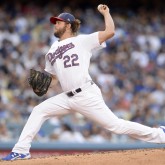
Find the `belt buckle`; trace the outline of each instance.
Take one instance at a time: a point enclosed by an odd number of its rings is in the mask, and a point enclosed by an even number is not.
[[[66,93],[68,97],[72,97],[76,94],[82,91],[82,89],[80,88],[75,89],[77,90],[73,90],[67,93]]]
[[[73,90],[71,91],[73,95],[73,96],[78,93],[75,91],[77,90]]]

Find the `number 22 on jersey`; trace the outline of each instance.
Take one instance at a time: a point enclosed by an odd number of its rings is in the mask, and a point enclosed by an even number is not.
[[[71,56],[67,55],[66,54],[63,58],[64,62],[64,68],[66,68],[74,66],[79,66],[78,59],[79,59],[77,54],[72,54]]]

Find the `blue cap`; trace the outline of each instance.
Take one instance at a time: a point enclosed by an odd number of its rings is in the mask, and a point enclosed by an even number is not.
[[[56,24],[56,21],[62,21],[66,22],[71,23],[75,21],[75,18],[72,14],[68,13],[62,13],[57,17],[53,17],[53,15],[50,19],[50,21],[52,24]]]

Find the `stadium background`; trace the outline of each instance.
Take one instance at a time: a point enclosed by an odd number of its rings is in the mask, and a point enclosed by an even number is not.
[[[2,155],[10,150],[18,139],[22,129],[33,107],[45,99],[62,91],[59,85],[54,91],[49,91],[45,96],[40,98],[34,95],[27,83],[28,72],[31,67],[40,70],[44,68],[44,56],[51,44],[55,39],[53,36],[53,28],[49,21],[50,15],[57,15],[64,11],[71,12],[83,22],[79,33],[87,34],[104,28],[104,24],[102,16],[97,12],[96,8],[99,3],[106,3],[110,8],[116,27],[116,33],[114,38],[106,42],[107,48],[94,54],[91,61],[90,72],[93,79],[100,86],[106,103],[116,115],[124,119],[133,121],[152,126],[165,125],[165,76],[164,72],[165,64],[165,14],[162,0],[137,0],[132,1],[126,0],[122,1],[100,1],[92,0],[88,1],[82,0],[78,2],[74,0],[69,2],[64,0],[60,0],[54,1],[48,0],[44,2],[37,1],[33,2],[25,0],[19,1],[8,1],[0,1],[0,100],[0,151]],[[69,152],[101,150],[111,150],[128,148],[151,147],[155,147],[155,145],[150,145],[130,138],[124,135],[116,135],[106,131],[79,114],[74,114],[57,118],[55,117],[45,123],[35,138],[32,147],[32,151],[55,151],[64,153]]]

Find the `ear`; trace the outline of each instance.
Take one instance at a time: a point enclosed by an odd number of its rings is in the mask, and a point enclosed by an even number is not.
[[[69,22],[67,25],[67,29],[70,29],[71,28],[71,24]]]

